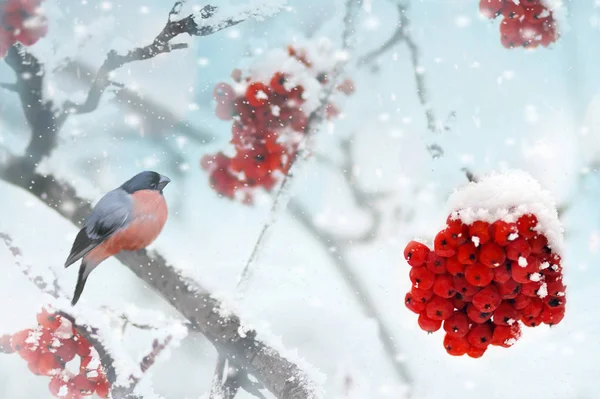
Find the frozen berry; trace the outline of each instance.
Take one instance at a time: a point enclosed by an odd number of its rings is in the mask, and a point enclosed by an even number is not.
[[[478,256],[478,252],[476,247],[472,242],[468,242],[459,246],[457,252],[457,258],[460,263],[467,265],[474,264],[477,260]]]
[[[530,255],[531,251],[530,246],[524,238],[517,238],[509,243],[506,247],[506,257],[511,260],[517,261],[521,258],[526,258]]]
[[[433,333],[441,328],[442,322],[441,320],[434,320],[428,317],[425,312],[424,312],[419,315],[418,320],[419,327],[423,330],[429,333]]]
[[[566,286],[563,284],[562,279],[552,280],[547,280],[547,294],[553,296],[564,296],[566,291]]]
[[[77,352],[77,345],[74,340],[70,339],[60,339],[60,346],[56,350],[56,355],[60,357],[63,362],[68,362],[72,360],[76,356]]]
[[[523,310],[525,308],[531,303],[531,299],[527,296],[521,293],[515,297],[512,301],[511,303],[515,309],[519,310]]]
[[[437,275],[433,287],[433,292],[438,296],[444,298],[450,298],[454,296],[457,292],[453,285],[453,277],[447,274],[442,275]]]
[[[493,312],[500,304],[502,300],[497,288],[493,285],[488,285],[473,296],[472,304],[479,310],[483,312]]]
[[[479,287],[483,287],[489,284],[492,280],[494,276],[493,270],[479,263],[475,263],[467,266],[465,270],[465,277],[468,282],[473,285]]]
[[[409,242],[405,248],[404,252],[404,256],[408,264],[413,267],[420,266],[424,264],[430,251],[428,247],[424,244],[413,240]]]
[[[40,356],[37,364],[40,374],[47,376],[53,375],[57,373],[62,369],[62,365],[59,359],[54,354],[50,353],[44,353],[40,355]]]
[[[452,301],[448,299],[435,296],[426,304],[426,313],[428,317],[434,320],[444,320],[450,317],[454,309]]]
[[[507,326],[511,325],[519,320],[520,314],[514,307],[507,302],[502,302],[494,312],[493,319],[494,324]]]
[[[488,323],[484,324],[474,325],[470,330],[467,336],[468,341],[471,346],[482,349],[488,347],[493,335],[493,326]]]
[[[512,223],[508,223],[501,220],[494,222],[490,228],[494,242],[501,246],[505,246],[511,241],[517,238],[518,234],[516,224]]]
[[[67,391],[68,389],[68,380],[66,380],[64,375],[56,375],[51,378],[51,379],[49,383],[49,389],[51,394],[56,397],[60,397],[59,392]]]
[[[451,246],[456,247],[468,241],[468,227],[459,219],[452,219],[451,216],[447,219],[446,238],[449,242]]]
[[[541,314],[541,318],[542,322],[550,326],[555,325],[561,322],[564,317],[565,313],[565,308],[554,308],[544,307],[544,308]]]
[[[443,327],[447,334],[454,337],[464,337],[469,331],[469,321],[465,313],[459,311],[455,311],[452,316],[444,321]]]
[[[32,346],[30,337],[32,337],[34,332],[32,329],[27,329],[18,332],[12,335],[11,340],[11,346],[14,351],[21,351],[23,348]]]
[[[100,398],[104,399],[108,398],[108,397],[110,390],[110,385],[106,379],[105,379],[98,381],[98,382],[96,386],[96,393]]]
[[[446,261],[446,271],[452,275],[454,276],[458,275],[459,276],[464,275],[465,265],[460,262],[454,255],[453,257],[447,258]]]
[[[494,18],[499,15],[500,15],[504,6],[505,0],[480,0],[479,5],[479,9],[481,14],[486,17],[490,19]]]
[[[436,236],[434,240],[434,250],[437,255],[443,257],[449,257],[453,256],[456,252],[456,250],[449,238],[449,233],[445,230],[441,230]]]
[[[521,291],[521,285],[514,280],[510,279],[504,283],[495,283],[501,298],[504,299],[512,299],[517,297]]]
[[[278,72],[276,72],[273,76],[270,81],[270,86],[276,94],[284,95],[288,94],[288,90],[285,86],[287,82],[287,77],[284,73]]]
[[[476,221],[468,227],[468,231],[472,241],[477,248],[487,243],[490,239],[490,234],[489,230],[490,226],[489,223],[481,221]]]
[[[492,317],[492,313],[490,312],[482,312],[478,309],[471,303],[469,303],[466,308],[466,312],[469,319],[476,323],[483,323],[487,321]]]
[[[445,266],[446,262],[445,258],[440,256],[433,252],[429,252],[426,262],[426,267],[432,272],[436,274],[443,274],[447,271]]]
[[[521,262],[514,262],[511,271],[512,278],[516,281],[520,283],[527,283],[531,281],[535,281],[541,279],[540,268],[540,263],[538,259],[533,256],[529,256],[527,259]]]
[[[507,348],[512,346],[520,338],[521,334],[520,324],[516,322],[509,326],[497,325],[495,326],[491,342],[492,345],[499,346]]]
[[[517,221],[517,226],[518,232],[520,236],[526,239],[530,239],[534,237],[537,233],[535,229],[537,225],[538,221],[535,215],[531,214],[523,214]]]
[[[553,296],[547,295],[543,300],[544,304],[548,307],[553,309],[564,308],[566,304],[566,297],[564,296]]]
[[[522,6],[514,3],[515,2],[510,1],[506,1],[503,8],[502,9],[502,14],[505,18],[510,19],[514,19],[519,20],[524,14],[524,10]]]
[[[425,267],[414,267],[410,270],[409,275],[411,281],[415,287],[425,290],[430,290],[433,286],[435,279],[435,274],[429,270]]]
[[[426,304],[414,298],[411,292],[408,292],[405,296],[405,306],[410,310],[413,312],[418,314],[425,310],[425,308]]]
[[[37,320],[40,325],[48,329],[53,330],[58,329],[61,325],[61,316],[53,312],[50,312],[44,308],[37,315]]]
[[[270,90],[268,86],[260,82],[254,82],[247,87],[246,94],[246,98],[249,104],[253,107],[258,107],[264,105],[268,103],[269,99]]]
[[[85,374],[80,374],[70,379],[70,385],[74,387],[75,390],[83,395],[91,395],[94,391],[96,387],[96,384],[90,381]]]
[[[469,343],[465,337],[456,337],[446,334],[443,343],[445,349],[446,349],[447,353],[453,356],[461,356],[467,353],[469,347]]]
[[[528,238],[528,242],[530,246],[532,255],[533,254],[539,254],[548,253],[549,251],[548,246],[547,248],[548,242],[544,235],[536,235],[529,239]]]
[[[546,286],[544,285],[546,284],[541,281],[531,281],[531,282],[523,284],[522,283],[521,289],[521,293],[526,296],[529,297],[539,297],[540,295],[542,286]]]
[[[486,266],[491,268],[496,267],[500,265],[504,262],[506,257],[504,249],[497,244],[493,242],[488,242],[481,247],[479,255],[479,262]]]

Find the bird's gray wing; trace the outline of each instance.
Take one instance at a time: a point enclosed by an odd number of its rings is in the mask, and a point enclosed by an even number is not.
[[[133,204],[131,196],[119,188],[108,193],[96,204],[81,230],[79,232],[73,244],[70,254],[65,263],[65,268],[74,263],[103,242],[107,238],[119,229],[129,223],[132,217],[132,208]]]

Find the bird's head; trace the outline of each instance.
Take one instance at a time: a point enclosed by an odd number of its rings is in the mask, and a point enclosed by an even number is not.
[[[167,177],[153,171],[145,171],[136,175],[122,185],[121,188],[130,194],[142,190],[150,190],[162,192],[165,187],[171,180]]]

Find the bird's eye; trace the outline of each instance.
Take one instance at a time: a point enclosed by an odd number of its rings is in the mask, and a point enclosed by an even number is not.
[[[155,183],[151,183],[150,186],[151,189],[155,189],[157,188],[157,184]]]

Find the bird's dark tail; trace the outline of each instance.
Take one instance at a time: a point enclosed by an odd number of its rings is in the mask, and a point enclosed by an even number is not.
[[[78,302],[80,297],[82,293],[88,276],[91,271],[87,268],[91,269],[91,265],[88,265],[84,260],[80,267],[78,275],[78,279],[76,285],[73,297],[71,304],[73,306]]]

